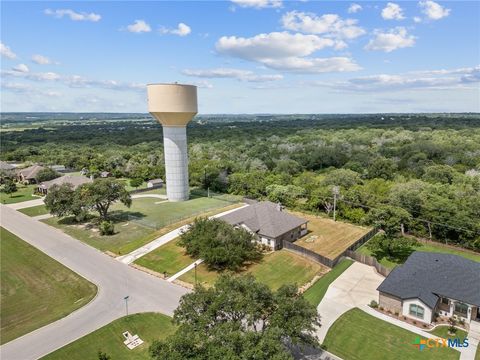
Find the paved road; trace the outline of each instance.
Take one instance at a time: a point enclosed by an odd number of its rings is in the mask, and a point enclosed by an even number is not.
[[[0,225],[97,285],[99,289],[97,296],[92,302],[62,319],[12,341],[0,347],[0,353],[2,360],[23,360],[36,359],[81,337],[120,317],[125,315],[125,307],[124,296],[129,295],[129,313],[156,311],[171,315],[178,304],[179,298],[188,291],[181,287],[132,268],[79,241],[72,238],[59,230],[35,220],[4,205],[0,205]]]

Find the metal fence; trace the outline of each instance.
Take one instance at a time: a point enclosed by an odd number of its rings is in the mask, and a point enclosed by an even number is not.
[[[345,256],[347,256],[351,258],[356,261],[360,262],[367,265],[375,267],[378,273],[379,273],[385,277],[389,275],[389,274],[392,270],[380,264],[377,260],[377,259],[371,256],[355,252],[355,251],[348,250],[345,252]]]

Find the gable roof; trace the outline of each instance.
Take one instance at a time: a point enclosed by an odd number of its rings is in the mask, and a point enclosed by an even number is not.
[[[39,186],[40,188],[48,190],[51,186],[56,185],[70,184],[72,185],[74,189],[85,183],[90,183],[94,181],[92,179],[83,176],[73,175],[65,175],[49,181],[42,182]]]
[[[163,180],[159,178],[157,179],[151,179],[147,181],[148,183],[155,184],[161,184],[159,183],[163,184]]]
[[[22,175],[25,179],[35,179],[38,174],[38,172],[46,168],[42,167],[44,166],[36,165],[32,165],[32,166],[22,169],[18,170],[18,175]]]
[[[396,267],[380,285],[376,290],[396,296],[402,299],[418,298],[431,308],[434,308],[440,296],[446,297],[473,305],[480,306],[480,263],[455,255],[416,251],[412,253],[405,263],[401,266]]]
[[[218,218],[232,225],[244,225],[253,232],[271,238],[276,238],[285,233],[306,223],[307,223],[307,220],[297,217],[279,209],[279,205],[268,201],[265,201],[252,204]]]

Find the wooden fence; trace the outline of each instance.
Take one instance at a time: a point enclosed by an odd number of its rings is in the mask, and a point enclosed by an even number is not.
[[[385,277],[389,275],[389,274],[392,270],[380,264],[377,260],[377,259],[371,256],[359,253],[356,252],[351,250],[347,250],[344,255],[347,256],[357,261],[367,265],[375,267],[378,273],[379,273]]]
[[[316,262],[332,268],[343,258],[346,256],[352,257],[346,253],[348,252],[353,253],[356,249],[362,245],[374,236],[378,231],[378,229],[374,228],[364,235],[354,243],[347,249],[337,257],[333,259],[328,258],[317,253],[313,251],[300,246],[285,240],[283,242],[283,247],[286,249],[308,258]]]

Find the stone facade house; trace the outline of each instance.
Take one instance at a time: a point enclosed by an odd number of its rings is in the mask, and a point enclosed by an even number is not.
[[[307,225],[308,221],[284,211],[281,205],[266,201],[254,203],[225,215],[218,218],[234,226],[241,226],[255,235],[259,243],[269,246],[274,250],[282,249],[283,245],[283,241],[293,242],[307,233]]]
[[[36,183],[36,179],[38,174],[41,170],[45,169],[45,167],[38,165],[32,165],[32,166],[25,168],[17,170],[17,175],[18,181],[29,184]]]
[[[456,255],[425,252],[414,252],[403,265],[396,267],[388,276],[377,289],[379,293],[379,305],[383,308],[429,324],[435,320],[435,314],[450,317],[455,316],[467,322],[474,321],[480,322],[480,263]]]

